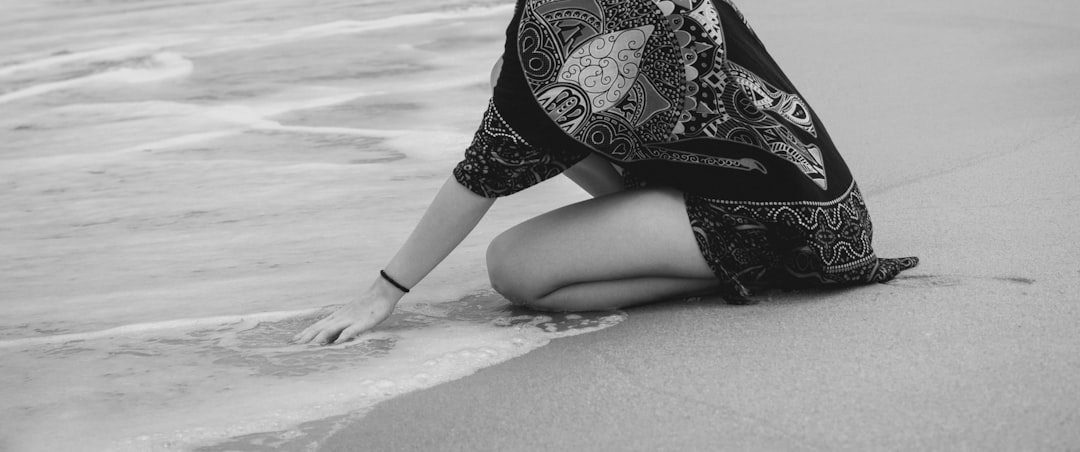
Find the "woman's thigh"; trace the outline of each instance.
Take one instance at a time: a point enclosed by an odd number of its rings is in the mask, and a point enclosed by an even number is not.
[[[496,238],[488,249],[488,269],[494,288],[512,299],[535,300],[561,288],[582,283],[625,280],[641,278],[711,279],[715,277],[698,249],[686,212],[682,193],[673,189],[638,189],[587,200],[546,213],[513,227]]]

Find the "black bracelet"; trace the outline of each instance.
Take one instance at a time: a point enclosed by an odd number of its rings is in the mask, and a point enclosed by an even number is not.
[[[381,277],[398,289],[405,293],[409,293],[410,290],[390,277],[384,270],[380,270]]]

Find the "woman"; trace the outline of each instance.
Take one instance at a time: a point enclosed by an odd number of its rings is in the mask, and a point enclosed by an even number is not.
[[[592,310],[611,309],[713,291],[733,303],[750,304],[748,288],[880,283],[917,264],[917,258],[877,259],[871,246],[871,224],[861,194],[821,122],[767,52],[734,5],[726,0],[518,0],[501,64],[496,66],[494,94],[475,138],[411,236],[364,295],[296,335],[297,342],[341,343],[388,318],[398,300],[459,244],[498,197],[509,195],[563,172],[595,197],[533,218],[499,235],[488,248],[487,263],[492,286],[512,302],[549,310]]]

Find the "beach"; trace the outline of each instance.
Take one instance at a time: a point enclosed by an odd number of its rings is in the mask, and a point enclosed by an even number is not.
[[[0,288],[0,451],[75,450],[472,450],[1080,450],[1080,246],[1080,191],[1074,186],[1080,166],[1080,5],[1048,1],[742,2],[739,7],[778,62],[821,117],[864,193],[874,224],[874,245],[879,257],[920,256],[921,264],[890,283],[843,289],[762,292],[754,306],[732,306],[710,297],[665,302],[616,312],[550,315],[511,307],[489,287],[483,254],[490,239],[516,223],[588,195],[562,177],[499,201],[470,237],[401,303],[394,317],[359,340],[333,347],[288,344],[288,338],[368,285],[409,232],[470,141],[490,94],[487,71],[498,57],[512,2],[477,0],[429,2],[225,0],[209,4],[152,0],[137,5],[111,0],[91,4],[19,3],[0,23]]]
[[[477,232],[403,301],[392,318],[363,339],[332,348],[288,343],[292,336],[369,285],[409,232],[470,141],[490,92],[488,70],[498,57],[500,35],[513,4],[476,0],[398,3],[370,1],[219,1],[212,4],[148,0],[135,5],[122,1],[18,4],[0,19],[0,262],[0,450],[158,450],[307,448],[344,420],[359,416],[379,401],[462,377],[544,346],[553,339],[610,327],[626,317],[621,312],[551,315],[512,308],[488,287],[482,254],[493,235],[531,216],[586,196],[568,181],[555,182],[521,197],[523,203],[498,206]]]
[[[1080,217],[1080,192],[1075,187],[1080,139],[1080,28],[1076,6],[1050,2],[771,2],[739,5],[763,40],[827,123],[865,193],[874,220],[876,249],[882,256],[919,255],[922,264],[889,284],[843,290],[771,294],[755,307],[729,306],[710,300],[670,303],[628,310],[629,318],[618,326],[593,334],[558,340],[537,351],[457,381],[390,400],[330,438],[319,450],[873,450],[1074,450],[1080,447],[1080,341],[1076,219]]]

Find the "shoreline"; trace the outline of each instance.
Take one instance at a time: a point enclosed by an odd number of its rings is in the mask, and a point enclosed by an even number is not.
[[[627,310],[630,317],[619,326],[587,335],[556,340],[543,348],[459,380],[385,401],[320,445],[319,450],[898,450],[1066,450],[1080,447],[1080,433],[1070,426],[1080,421],[1080,383],[1071,377],[1079,366],[1080,277],[1072,250],[1080,235],[1071,225],[1080,215],[1074,170],[1079,168],[1080,118],[1073,107],[1080,98],[1080,28],[1064,19],[1080,13],[1080,6],[958,0],[939,5],[926,0],[875,8],[845,0],[830,0],[827,5],[740,5],[767,45],[825,119],[865,194],[876,228],[875,247],[882,257],[917,255],[923,262],[891,283],[847,289],[773,293],[756,306],[731,306],[705,301],[664,303]]]

